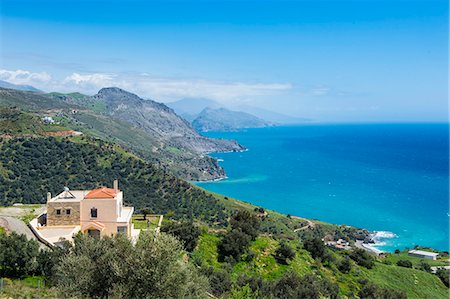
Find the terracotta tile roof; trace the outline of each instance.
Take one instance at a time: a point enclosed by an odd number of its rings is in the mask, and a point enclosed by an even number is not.
[[[100,188],[92,190],[83,198],[88,199],[96,199],[111,198],[115,198],[116,194],[115,190],[111,188]]]

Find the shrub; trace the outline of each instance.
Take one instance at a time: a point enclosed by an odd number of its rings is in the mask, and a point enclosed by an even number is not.
[[[397,266],[409,268],[412,268],[412,262],[408,260],[400,260],[396,262]]]
[[[300,298],[317,299],[325,297],[326,298],[337,298],[339,289],[337,284],[332,283],[326,279],[323,279],[313,275],[306,275],[300,278],[295,272],[286,272],[279,280],[274,283],[271,292],[274,298]]]
[[[258,217],[250,212],[246,210],[239,210],[230,220],[230,225],[231,223],[232,230],[240,230],[251,237],[251,240],[254,240],[258,234],[259,227],[260,225],[260,221]]]
[[[214,271],[209,275],[209,279],[211,287],[211,293],[215,295],[216,296],[220,296],[225,293],[230,291],[231,289],[232,284],[231,280],[230,275],[226,270],[220,269],[222,270]]]
[[[420,261],[419,265],[418,266],[419,269],[426,272],[431,273],[432,271],[430,264],[424,261]]]
[[[178,223],[172,222],[161,227],[161,231],[165,232],[174,236],[180,240],[184,246],[187,252],[192,252],[197,245],[198,239],[201,233],[201,229],[197,226],[191,222],[184,222]]]
[[[4,234],[0,234],[0,272],[2,276],[17,277],[34,273],[37,268],[37,259],[39,252],[38,242],[31,240],[27,240],[26,235],[19,235],[14,232],[9,235]]]
[[[366,251],[362,249],[358,248],[356,248],[350,252],[349,257],[353,260],[359,265],[369,269],[373,268],[374,264],[374,258]]]
[[[217,250],[218,250],[218,258],[221,262],[225,261],[225,257],[231,257],[237,261],[243,253],[245,253],[251,241],[251,236],[243,232],[239,229],[234,229],[223,237],[221,241],[219,242]]]
[[[450,275],[450,271],[446,269],[442,268],[439,268],[436,272],[436,274],[447,287],[450,287],[449,279]]]
[[[284,242],[282,242],[275,252],[275,256],[276,260],[284,264],[287,264],[288,260],[292,260],[295,257],[296,253],[289,245]]]
[[[358,294],[358,296],[362,299],[407,299],[407,297],[405,293],[391,289],[383,288],[371,283],[368,283],[363,286]]]
[[[341,271],[343,273],[349,273],[351,271],[352,267],[350,260],[348,257],[346,257],[339,263],[338,267],[339,271]]]

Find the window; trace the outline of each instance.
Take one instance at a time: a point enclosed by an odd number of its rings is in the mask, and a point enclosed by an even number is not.
[[[61,215],[61,209],[56,209],[56,215],[59,216]]]
[[[71,215],[71,209],[66,209],[66,215]]]
[[[117,233],[120,234],[126,234],[127,232],[127,227],[125,226],[118,226],[117,229]]]
[[[91,218],[97,218],[97,210],[94,206],[94,208],[91,208]]]

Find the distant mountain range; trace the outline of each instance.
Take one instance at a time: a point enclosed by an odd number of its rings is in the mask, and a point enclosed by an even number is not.
[[[220,108],[226,108],[223,110],[214,112],[217,114],[222,114],[219,119],[227,119],[230,124],[233,123],[241,125],[240,127],[235,126],[231,129],[233,130],[241,128],[248,128],[253,127],[252,124],[256,124],[256,127],[261,127],[261,121],[267,124],[270,125],[276,125],[291,124],[309,122],[309,119],[294,117],[260,108],[246,105],[225,106],[211,99],[199,98],[183,98],[183,99],[173,102],[166,103],[166,105],[173,109],[177,114],[194,124],[194,122],[200,115],[205,108],[217,109]],[[251,121],[247,123],[243,121],[243,116],[239,112],[244,112],[247,114],[244,119],[251,119],[250,116],[258,118],[260,121],[258,122]],[[237,112],[239,113],[229,113],[231,112]],[[197,124],[200,121],[196,121]]]
[[[257,128],[264,127],[272,125],[271,123],[257,117],[251,114],[243,112],[233,111],[229,110],[225,108],[219,108],[215,109],[211,108],[204,108],[200,113],[192,122],[193,127],[199,132],[216,131],[232,131],[241,129],[246,128]]]
[[[41,93],[42,91],[32,86],[28,85],[20,85],[14,84],[1,80],[0,81],[0,88],[6,88],[19,90],[26,91],[37,92]]]

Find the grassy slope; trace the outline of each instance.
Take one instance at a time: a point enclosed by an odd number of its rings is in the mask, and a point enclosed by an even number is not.
[[[351,293],[356,294],[361,287],[360,280],[367,280],[380,286],[395,289],[405,292],[409,298],[447,298],[448,289],[442,283],[437,276],[420,270],[404,268],[393,265],[387,265],[377,261],[373,269],[365,269],[352,262],[352,269],[350,273],[346,274],[340,272],[333,265],[329,268],[324,266],[317,262],[296,242],[289,244],[296,250],[296,257],[286,265],[280,264],[274,259],[274,254],[279,242],[271,237],[260,236],[250,245],[250,251],[254,253],[254,257],[250,262],[240,261],[233,266],[232,279],[236,280],[239,276],[244,274],[248,276],[259,277],[269,280],[277,279],[286,271],[291,270],[301,275],[312,273],[325,277],[339,284],[340,295],[347,296]],[[225,265],[217,261],[217,248],[220,238],[216,233],[205,233],[201,235],[197,249],[193,253],[193,257],[200,257],[206,265],[219,269]],[[343,259],[342,253],[334,252],[335,260]]]
[[[431,266],[446,266],[450,265],[448,256],[444,257],[439,256],[437,260],[422,259],[408,255],[408,251],[402,251],[401,253],[397,254],[391,254],[386,257],[385,260],[388,263],[395,264],[400,260],[407,260],[412,262],[413,266],[418,266],[421,261],[423,261],[427,263]]]
[[[401,290],[407,293],[408,298],[448,298],[449,295],[448,290],[439,279],[437,276],[415,269],[405,268],[394,265],[386,265],[381,263],[377,263],[375,268],[366,272],[368,279],[378,285],[391,288]]]

